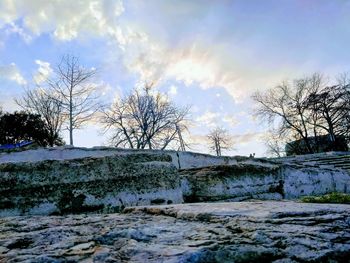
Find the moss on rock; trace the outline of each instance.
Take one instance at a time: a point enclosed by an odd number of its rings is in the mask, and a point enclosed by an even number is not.
[[[346,204],[350,204],[350,194],[347,194],[334,192],[329,194],[318,196],[306,196],[301,198],[301,201],[307,203],[333,203]]]

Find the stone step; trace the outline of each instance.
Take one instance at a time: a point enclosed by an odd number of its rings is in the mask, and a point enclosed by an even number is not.
[[[319,163],[315,166],[321,167],[319,168],[324,167],[328,167],[326,166],[333,167],[348,168],[350,168],[350,163],[334,163],[336,164],[328,163]]]
[[[327,162],[329,163],[323,162],[325,163],[322,162],[317,164],[324,165],[346,165],[344,166],[350,165],[350,162]]]
[[[328,160],[324,159],[318,160],[305,160],[305,163],[316,163],[329,164],[346,163],[350,163],[350,159],[344,159],[338,158],[340,159],[334,159]]]
[[[344,152],[344,153],[315,154],[311,155],[297,156],[285,157],[273,160],[280,163],[287,163],[299,165],[304,165],[310,167],[327,168],[329,169],[336,168],[345,170],[350,173],[350,154]]]
[[[322,158],[312,159],[310,160],[321,161],[326,161],[341,160],[350,160],[350,157],[348,156],[344,157],[330,158]]]
[[[348,160],[350,160],[350,155],[345,155],[343,156],[335,156],[325,157],[313,158],[307,159],[309,158],[305,158],[305,161],[320,161],[337,160],[341,160],[339,159],[345,160],[343,159]]]
[[[314,165],[349,165],[350,163],[350,162],[342,162],[338,161],[340,162],[306,162],[303,164]]]
[[[321,168],[326,168],[330,169],[332,168],[336,168],[345,169],[343,170],[349,169],[350,171],[350,164],[317,164],[313,166],[319,168],[323,169]]]
[[[345,169],[350,169],[350,164],[348,165],[334,165],[335,167]]]
[[[280,162],[287,163],[285,162],[294,163],[305,164],[305,163],[309,164],[316,163],[328,164],[339,163],[350,163],[350,157],[346,158],[336,158],[328,159],[324,158],[314,159],[303,159],[305,160],[299,159],[292,159],[280,161]]]

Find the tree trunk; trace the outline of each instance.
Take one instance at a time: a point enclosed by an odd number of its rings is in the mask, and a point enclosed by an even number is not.
[[[72,92],[72,86],[70,92],[70,97],[69,114],[69,129],[70,141],[70,145],[73,146],[73,111],[72,113],[73,109]]]

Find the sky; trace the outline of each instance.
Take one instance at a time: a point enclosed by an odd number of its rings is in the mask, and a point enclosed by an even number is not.
[[[266,90],[285,80],[290,80],[318,72],[331,77],[350,70],[350,1],[342,0],[176,0],[0,0],[0,104],[5,112],[19,109],[12,99],[22,95],[24,90],[44,83],[63,54],[75,54],[86,67],[98,68],[99,73],[94,82],[99,86],[101,102],[111,103],[131,91],[135,86],[145,82],[155,82],[158,90],[167,94],[174,103],[181,106],[190,106],[191,126],[187,138],[192,144],[191,151],[208,152],[206,133],[218,126],[226,128],[235,142],[234,149],[227,151],[226,155],[248,155],[254,152],[258,157],[267,154],[264,142],[268,126],[253,116],[254,103],[251,98],[253,92]],[[75,132],[75,145],[89,147],[107,144],[108,134],[103,134],[100,125],[93,123]],[[63,135],[68,142],[67,131]]]

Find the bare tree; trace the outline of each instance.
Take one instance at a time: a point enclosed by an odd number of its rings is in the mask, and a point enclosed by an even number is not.
[[[96,74],[96,70],[84,68],[80,63],[77,57],[70,55],[66,55],[62,57],[61,61],[53,70],[53,76],[48,79],[48,84],[55,94],[54,99],[58,99],[63,108],[63,112],[68,122],[68,128],[70,140],[70,145],[73,145],[73,131],[80,128],[94,117],[100,108],[100,104],[96,92],[97,87],[92,84],[93,79]]]
[[[306,148],[308,153],[312,153],[322,151],[326,149],[330,150],[343,149],[345,146],[342,138],[348,138],[350,129],[349,121],[350,109],[350,100],[349,83],[344,75],[339,83],[331,86],[327,86],[323,76],[318,74],[315,74],[310,77],[295,80],[291,83],[284,82],[283,84],[271,89],[264,93],[258,92],[254,94],[253,98],[257,103],[256,115],[267,121],[272,126],[277,125],[275,132],[278,138],[293,139],[295,143],[288,143],[288,146],[291,151],[299,152]],[[272,145],[267,145],[271,148]]]
[[[348,120],[350,113],[350,109],[349,90],[347,90],[347,86],[337,85],[322,88],[316,93],[312,93],[309,97],[308,101],[308,105],[312,110],[313,113],[318,116],[318,121],[314,123],[315,127],[319,128],[328,134],[332,142],[335,142],[337,136],[349,136],[350,126]]]
[[[48,133],[47,139],[50,146],[58,145],[62,145],[63,141],[60,135],[61,128],[64,121],[63,108],[61,102],[56,98],[54,98],[54,94],[49,94],[50,91],[46,91],[40,88],[36,88],[38,89],[24,91],[26,93],[19,99],[15,99],[15,102],[26,111],[31,113],[40,115],[44,122]]]
[[[285,152],[285,146],[291,138],[281,137],[275,130],[271,130],[267,132],[263,138],[265,146],[266,146],[266,155],[270,157],[281,157],[286,155]]]
[[[222,154],[222,150],[227,150],[231,148],[232,148],[233,143],[231,138],[228,133],[228,131],[223,128],[219,127],[215,127],[217,128],[212,129],[208,135],[207,136],[208,141],[210,150],[214,151],[217,156],[221,156]]]
[[[269,90],[265,93],[257,92],[253,95],[253,99],[257,102],[258,106],[255,113],[259,117],[267,121],[272,127],[277,121],[278,125],[276,131],[280,137],[290,136],[291,133],[293,137],[304,140],[305,145],[309,153],[315,152],[314,151],[310,142],[310,134],[315,133],[310,124],[312,121],[312,117],[308,103],[309,96],[318,90],[322,80],[322,75],[315,74],[310,78],[304,78],[295,80],[292,84],[285,82],[278,86]]]
[[[141,91],[135,89],[131,94],[116,102],[112,105],[111,109],[105,111],[102,121],[105,125],[106,130],[112,130],[113,134],[111,141],[116,147],[123,147],[141,149],[164,149],[170,147],[170,143],[180,145],[180,149],[185,149],[186,145],[181,135],[187,128],[185,119],[188,114],[188,108],[181,109],[173,105],[166,96],[158,92],[152,93],[151,89],[152,85],[147,86]]]

